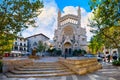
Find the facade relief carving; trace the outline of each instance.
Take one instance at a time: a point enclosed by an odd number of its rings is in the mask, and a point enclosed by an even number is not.
[[[57,17],[58,21],[58,24],[57,29],[54,34],[54,45],[56,49],[58,49],[62,50],[62,54],[64,54],[65,51],[69,51],[66,53],[71,54],[72,54],[72,50],[73,51],[76,49],[82,49],[86,46],[81,46],[82,44],[86,45],[87,44],[86,37],[87,39],[86,35],[86,31],[85,29],[81,27],[81,14],[80,7],[78,7],[78,15],[69,14],[61,17],[61,13],[59,10],[58,15],[58,19]],[[84,41],[79,39],[82,39],[83,36],[85,38]],[[61,43],[60,45],[56,43]]]

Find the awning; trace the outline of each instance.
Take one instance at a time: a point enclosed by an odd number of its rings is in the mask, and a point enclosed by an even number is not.
[[[11,51],[11,53],[19,54],[23,54],[19,51]]]

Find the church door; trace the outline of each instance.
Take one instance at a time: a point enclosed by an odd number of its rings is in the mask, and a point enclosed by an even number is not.
[[[71,47],[73,46],[68,42],[67,41],[64,45],[64,54],[70,55],[72,50]]]

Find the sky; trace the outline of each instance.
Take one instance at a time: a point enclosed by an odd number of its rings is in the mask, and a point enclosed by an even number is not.
[[[89,0],[55,0],[56,3],[59,9],[62,11],[64,7],[69,6],[78,6],[82,7],[88,12],[90,12],[91,11],[88,4],[89,2]]]
[[[91,11],[88,4],[89,0],[43,0],[44,6],[41,10],[42,10],[41,14],[37,17],[36,21],[36,25],[39,27],[33,28],[32,26],[28,26],[30,27],[26,29],[27,30],[22,31],[22,36],[25,37],[29,37],[29,36],[37,34],[42,33],[49,37],[52,40],[54,36],[54,31],[57,27],[57,16],[58,10],[60,10],[63,16],[64,15],[68,14],[72,14],[76,15],[77,13],[78,6],[80,6],[81,10],[81,27],[86,28],[86,32],[88,42],[90,40],[91,36],[92,36],[94,35],[90,32],[91,28],[88,26],[89,22],[88,19],[90,19],[92,15]]]

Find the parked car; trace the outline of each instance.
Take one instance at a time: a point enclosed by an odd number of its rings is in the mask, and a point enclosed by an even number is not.
[[[97,58],[98,63],[99,62],[102,61],[102,58],[93,54],[89,53],[87,54],[85,54],[84,57],[91,58]]]
[[[104,59],[101,57],[97,56],[98,63],[99,62],[100,62]]]
[[[88,53],[90,54],[85,54],[84,57],[86,57],[90,58],[95,57],[95,55],[93,54]]]

